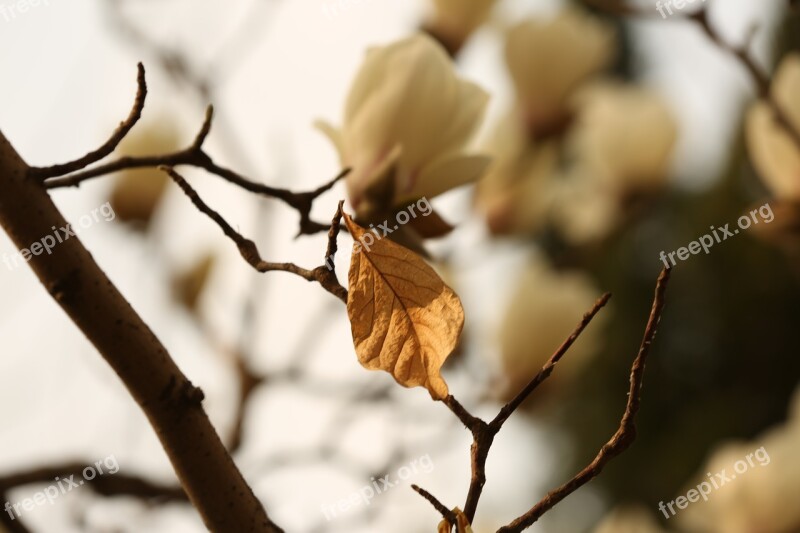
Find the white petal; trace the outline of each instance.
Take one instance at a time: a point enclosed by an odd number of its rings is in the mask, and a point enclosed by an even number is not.
[[[747,115],[746,122],[746,136],[751,158],[761,178],[774,195],[781,199],[793,201],[800,201],[800,148],[777,121],[772,110],[766,102],[758,102],[752,106]]]
[[[413,192],[419,187],[439,194],[449,187],[462,183],[463,179],[447,179],[441,184],[422,183],[439,175],[423,172],[428,166],[445,156],[451,157],[460,153],[482,120],[489,96],[476,85],[458,78],[452,61],[440,44],[428,36],[420,34],[387,46],[371,50],[357,76],[349,93],[339,145],[346,165],[353,167],[353,173],[348,178],[348,187],[357,200],[369,189],[389,173],[376,171],[394,150],[402,148],[394,164],[392,176],[397,178],[398,191]]]
[[[326,136],[332,143],[337,151],[340,159],[340,163],[343,167],[347,166],[344,155],[342,136],[341,132],[329,123],[322,120],[318,120],[314,122],[314,127]]]
[[[677,125],[669,109],[659,94],[644,87],[616,82],[604,82],[590,85],[578,92],[574,98],[577,118],[569,137],[574,152],[592,169],[597,176],[605,178],[605,186],[623,192],[627,190],[660,187],[667,175],[668,165],[677,136]]]
[[[395,168],[402,153],[401,145],[396,145],[369,164],[356,165],[345,179],[350,202],[360,215],[367,210],[380,209],[375,203],[381,195],[380,190],[389,189],[393,185],[386,182],[394,178]]]
[[[506,58],[518,96],[531,113],[541,114],[562,104],[570,92],[590,76],[606,67],[613,57],[615,49],[615,33],[611,26],[599,19],[575,8],[567,8],[552,20],[533,19],[519,24],[509,31],[506,46]]]
[[[434,25],[438,31],[442,31],[449,35],[462,38],[467,36],[486,20],[497,0],[433,0],[435,11],[435,18]]]
[[[782,60],[776,73],[771,88],[773,97],[780,107],[781,111],[791,122],[796,130],[800,131],[800,53],[792,53]]]
[[[452,155],[440,159],[424,168],[410,188],[399,193],[399,203],[424,197],[431,199],[452,189],[474,182],[483,175],[491,161],[489,157],[481,155]]]

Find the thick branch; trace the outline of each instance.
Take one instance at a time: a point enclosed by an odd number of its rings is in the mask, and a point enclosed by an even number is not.
[[[497,533],[518,533],[531,526],[544,514],[565,498],[600,474],[607,463],[627,449],[636,437],[635,417],[640,407],[640,399],[646,362],[662,313],[665,301],[665,293],[671,270],[664,269],[659,277],[651,312],[637,356],[632,364],[627,404],[618,429],[611,438],[601,449],[592,462],[568,482],[550,492],[527,512],[506,526],[499,529]]]
[[[207,527],[213,531],[274,532],[282,531],[270,519],[226,451],[202,407],[202,392],[193,386],[173,361],[164,347],[96,263],[77,237],[71,236],[53,249],[51,255],[29,255],[30,266],[48,292],[92,343],[117,374],[148,418],[163,446],[188,497],[200,513]],[[67,223],[39,181],[30,178],[29,168],[0,132],[0,223],[16,245],[22,249],[53,233],[52,227],[65,228]]]

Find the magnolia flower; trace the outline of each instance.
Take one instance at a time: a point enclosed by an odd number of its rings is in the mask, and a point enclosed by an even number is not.
[[[568,8],[551,20],[544,21],[534,19],[523,22],[511,29],[507,37],[506,50],[506,59],[523,113],[534,133],[552,129],[554,125],[564,120],[566,102],[570,94],[592,75],[604,69],[613,58],[616,43],[613,28],[598,19],[574,8]]]
[[[603,238],[622,221],[630,198],[637,193],[655,190],[662,186],[667,174],[668,163],[677,135],[676,125],[666,106],[658,95],[644,88],[609,82],[590,85],[580,90],[567,106],[574,119],[562,138],[549,138],[532,141],[523,128],[511,121],[498,131],[496,138],[496,161],[478,187],[478,204],[485,213],[490,230],[495,234],[514,233],[537,233],[550,223],[572,244],[582,244]]]
[[[324,123],[317,124],[330,138],[338,150],[342,165],[353,169],[346,179],[350,201],[359,217],[368,218],[422,197],[430,199],[444,192],[475,180],[484,172],[489,160],[486,156],[468,155],[464,152],[467,143],[481,122],[489,96],[477,85],[459,78],[450,59],[442,47],[427,35],[417,35],[387,46],[371,49],[352,86],[346,103],[343,126],[340,131]]]
[[[629,206],[629,200],[640,194],[656,191],[663,186],[667,176],[668,164],[677,136],[677,126],[667,107],[658,94],[642,87],[614,82],[605,82],[588,86],[579,92],[571,104],[575,120],[567,136],[565,149],[573,163],[568,175],[557,183],[550,215],[552,221],[565,239],[574,244],[583,244],[602,239],[622,222]]]
[[[618,227],[623,219],[620,198],[596,179],[596,175],[584,169],[571,172],[555,185],[552,204],[549,211],[550,221],[564,239],[571,244],[580,245],[587,244],[601,240]]]
[[[456,43],[461,43],[487,19],[497,0],[432,0],[434,7],[434,16],[431,26],[437,35],[441,35],[451,42]]]
[[[501,348],[502,366],[509,385],[507,393],[512,396],[521,390],[543,366],[549,358],[571,333],[599,296],[598,292],[589,278],[580,272],[560,272],[553,270],[545,261],[539,260],[529,265],[521,276],[515,294],[505,314],[501,331]],[[569,357],[559,363],[559,372],[550,379],[568,380],[578,372],[597,351],[603,318],[599,315],[586,329],[570,349]]]
[[[718,473],[725,469],[729,481],[708,496],[708,501],[691,505],[677,515],[680,527],[692,531],[702,531],[710,533],[781,533],[800,530],[800,507],[788,504],[792,495],[800,494],[800,458],[796,452],[800,447],[800,389],[794,399],[792,412],[787,423],[760,436],[751,442],[728,444],[715,451],[710,459],[690,482],[687,488],[694,488],[700,483],[709,481],[708,473]]]
[[[779,122],[770,104],[764,101],[759,101],[752,106],[747,115],[746,128],[747,142],[753,163],[765,184],[777,198],[789,201],[800,202],[800,147]],[[794,53],[785,58],[780,64],[771,87],[771,97],[796,132],[800,130],[800,54]]]
[[[617,82],[604,82],[587,86],[577,94],[572,104],[576,120],[570,139],[572,151],[585,162],[588,170],[606,187],[619,194],[657,188],[662,185],[667,175],[668,165],[677,136],[677,125],[668,107],[659,94],[643,87]]]
[[[518,122],[511,116],[499,124],[488,150],[494,155],[493,163],[478,184],[476,192],[476,206],[483,214],[492,233],[498,235],[525,233],[534,233],[541,229],[546,221],[554,190],[553,183],[558,180],[559,160],[559,144],[552,139],[534,145]]]

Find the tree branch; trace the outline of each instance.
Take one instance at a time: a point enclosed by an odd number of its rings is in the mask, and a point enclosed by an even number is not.
[[[445,519],[451,524],[457,524],[457,519],[455,513],[449,509],[430,493],[424,489],[413,483],[410,487],[419,494],[435,508],[442,516]]]
[[[604,307],[611,297],[608,292],[597,301],[592,309],[584,315],[583,319],[573,332],[556,351],[540,371],[519,394],[503,407],[492,421],[488,423],[470,414],[452,395],[445,398],[444,402],[450,409],[473,434],[473,443],[471,447],[471,469],[472,475],[464,510],[465,515],[470,522],[473,520],[482,491],[486,481],[485,466],[494,437],[498,434],[505,422],[513,413],[542,382],[549,377],[557,364],[600,310]]]
[[[550,492],[527,512],[506,526],[499,529],[497,533],[518,533],[531,526],[544,514],[565,498],[600,474],[607,463],[627,449],[636,437],[635,417],[639,409],[646,360],[656,333],[665,302],[665,294],[671,271],[665,268],[659,277],[655,291],[654,301],[641,345],[631,368],[630,381],[627,404],[618,429],[611,438],[601,449],[592,462],[568,482]]]
[[[147,87],[145,77],[145,71],[142,63],[137,63],[137,82],[138,88],[134,103],[129,115],[118,127],[107,141],[99,148],[74,161],[47,167],[30,167],[28,172],[32,178],[41,181],[53,177],[59,176],[82,169],[105,158],[113,152],[128,133],[140,119],[144,106],[147,93]]]
[[[550,376],[557,364],[597,314],[607,303],[611,297],[611,293],[606,293],[596,302],[592,309],[585,314],[581,322],[572,333],[557,350],[551,357],[539,372],[520,393],[504,406],[489,425],[498,432],[504,423],[538,386]]]
[[[187,501],[186,492],[179,486],[163,485],[119,471],[113,474],[109,473],[95,477],[91,482],[84,484],[97,494],[105,496],[130,496],[147,500],[154,499],[164,502],[179,501]],[[0,494],[7,494],[10,490],[20,486],[36,484],[52,484],[56,477],[67,478],[71,475],[80,479],[85,466],[93,464],[89,461],[83,462],[77,461],[40,467],[29,470],[16,472],[0,477]]]
[[[281,263],[267,262],[262,259],[255,243],[251,240],[244,237],[231,226],[221,215],[206,204],[180,174],[170,167],[158,167],[169,175],[183,191],[199,211],[210,217],[237,246],[242,257],[258,272],[281,271],[292,273],[308,281],[317,282],[326,290],[341,300],[346,303],[347,299],[347,291],[338,281],[335,272],[324,265],[311,270],[300,267],[293,263]],[[342,202],[340,202],[331,226],[329,235],[332,235],[328,245],[330,261],[335,250],[330,243],[338,233],[339,220],[342,215]]]
[[[161,155],[135,156],[124,156],[110,162],[87,169],[86,167],[110,155],[139,119],[145,102],[146,88],[144,67],[139,63],[139,89],[134,107],[129,117],[102,147],[73,162],[50,167],[29,169],[29,175],[36,180],[45,181],[45,188],[52,189],[66,187],[76,187],[85,181],[123,170],[139,168],[155,168],[161,166],[177,167],[185,165],[201,168],[249,192],[282,201],[297,211],[300,216],[298,235],[312,234],[327,230],[329,226],[312,220],[309,215],[315,199],[332,188],[338,181],[347,175],[349,169],[342,170],[333,180],[310,192],[296,192],[255,182],[228,168],[219,165],[203,150],[203,145],[211,129],[213,114],[213,107],[209,105],[201,128],[191,145],[183,150]]]
[[[280,528],[271,521],[230,457],[202,407],[202,391],[193,386],[169,355],[166,349],[103,272],[77,237],[71,237],[59,244],[50,255],[31,255],[28,263],[48,292],[92,343],[118,375],[148,418],[163,446],[183,487],[208,528],[214,531],[279,532]],[[0,131],[0,223],[17,247],[26,248],[52,232],[53,227],[66,227],[67,223],[40,182],[30,179],[30,170]]]
[[[723,38],[709,22],[707,7],[703,7],[692,13],[671,15],[671,19],[678,20],[689,20],[698,24],[706,36],[721,50],[735,57],[751,77],[756,85],[758,96],[767,102],[772,109],[776,120],[787,132],[796,144],[800,147],[800,130],[789,120],[780,105],[770,93],[771,83],[770,77],[754,58],[750,51],[753,31],[749,33],[744,45],[736,46],[726,42]],[[608,14],[619,16],[645,18],[654,18],[655,14],[651,10],[628,5],[619,1],[599,0],[582,0],[588,5]]]
[[[472,524],[486,479],[485,468],[492,442],[507,420],[537,387],[550,376],[558,363],[596,315],[610,301],[611,293],[605,293],[584,316],[576,328],[529,383],[513,399],[503,406],[494,419],[489,424],[470,413],[451,395],[442,400],[473,435],[473,442],[471,446],[471,479],[464,510],[467,520]],[[664,295],[670,272],[664,269],[659,277],[656,289],[656,296],[645,333],[644,339],[632,369],[629,402],[619,430],[612,440],[601,451],[599,464],[597,459],[588,468],[596,469],[590,477],[583,472],[568,484],[545,497],[547,504],[540,504],[506,528],[514,526],[519,521],[528,521],[531,514],[539,513],[535,519],[590,479],[598,474],[606,462],[623,451],[630,444],[635,434],[633,418],[639,407],[639,399],[645,362],[664,304]],[[530,524],[520,529],[500,529],[505,533],[522,530]]]

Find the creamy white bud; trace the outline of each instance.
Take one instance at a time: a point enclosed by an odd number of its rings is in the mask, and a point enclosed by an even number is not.
[[[779,199],[791,201],[800,201],[800,147],[779,121],[769,103],[762,101],[754,103],[746,115],[746,135],[749,152],[753,163],[760,177],[773,194]],[[786,57],[781,63],[774,78],[771,90],[773,99],[779,106],[783,115],[793,126],[796,131],[800,131],[800,67],[800,54],[795,53]]]
[[[668,166],[677,137],[677,125],[667,105],[659,94],[645,87],[617,82],[603,82],[587,86],[577,94],[574,102],[576,119],[570,138],[572,149],[586,164],[590,173],[602,181],[602,185],[618,193],[660,188],[667,176]]]
[[[331,139],[338,149],[342,165],[353,169],[346,179],[350,199],[357,212],[377,203],[379,208],[388,208],[422,197],[431,198],[455,187],[476,180],[488,165],[488,157],[468,155],[463,150],[482,120],[489,96],[476,85],[458,77],[451,60],[443,48],[430,37],[419,34],[387,46],[370,49],[353,83],[345,106],[344,123],[340,131],[323,123],[318,125]]]
[[[570,94],[591,76],[608,66],[614,55],[616,43],[614,29],[601,20],[574,8],[567,8],[550,20],[531,19],[514,26],[508,33],[506,47],[506,59],[523,112],[530,123],[538,129],[549,123],[559,120]]]
[[[537,260],[526,267],[514,292],[514,296],[502,322],[501,339],[502,368],[509,383],[508,394],[512,396],[521,390],[540,369],[574,329],[586,312],[593,306],[600,294],[589,277],[580,272],[558,272],[542,260]],[[569,357],[559,363],[558,373],[551,377],[552,383],[571,379],[598,352],[603,322],[609,314],[607,309],[591,323],[570,349]]]
[[[434,11],[432,26],[439,32],[457,41],[463,41],[477,28],[486,21],[497,0],[432,0]]]

